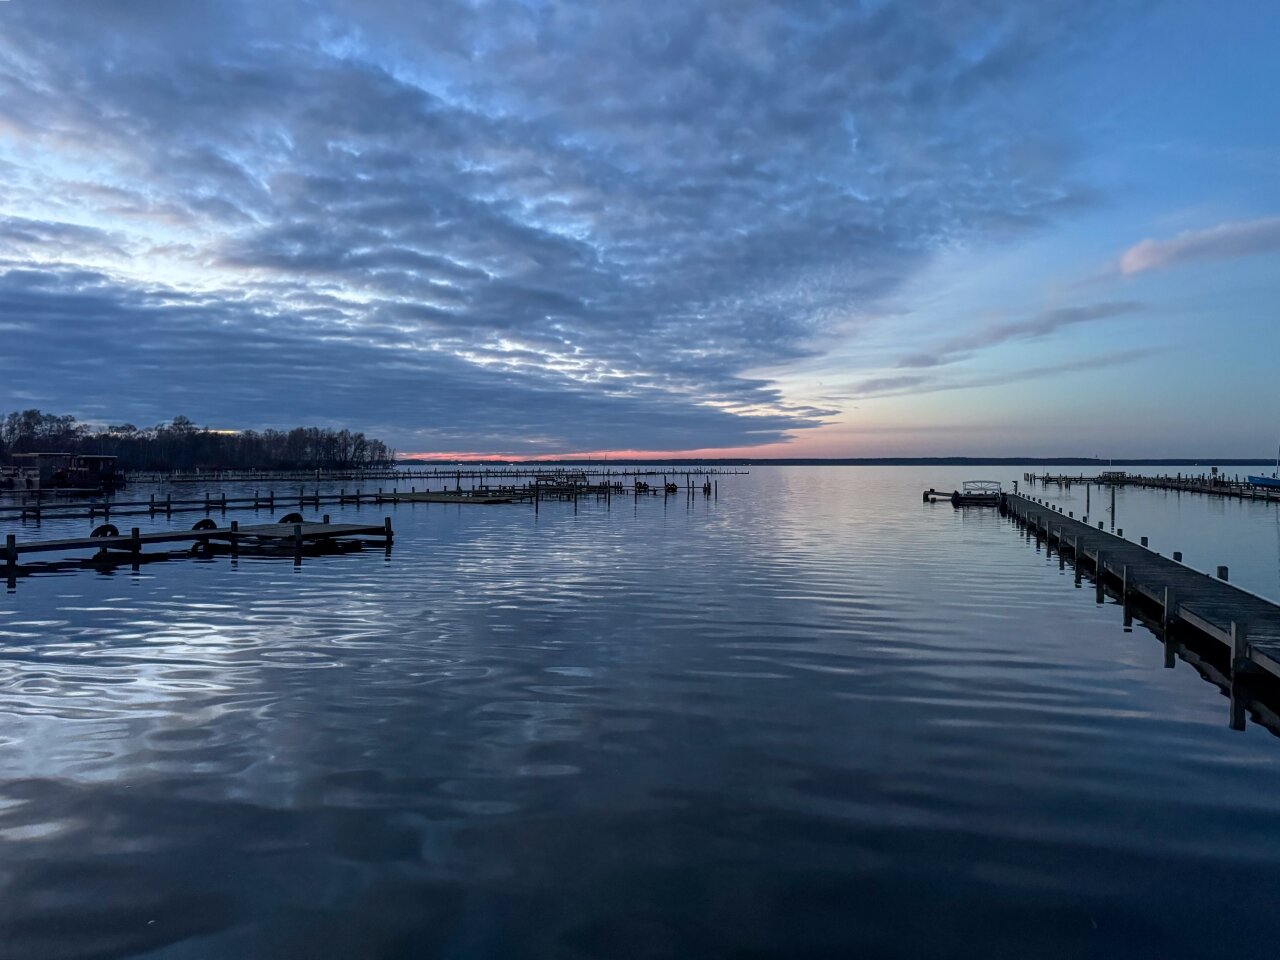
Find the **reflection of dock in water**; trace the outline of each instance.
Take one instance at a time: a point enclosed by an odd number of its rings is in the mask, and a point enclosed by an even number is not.
[[[1183,565],[1178,554],[1168,559],[1142,545],[1091,526],[1056,507],[1025,495],[1006,494],[1001,510],[1057,556],[1062,567],[1070,557],[1078,586],[1086,566],[1092,570],[1097,602],[1112,595],[1122,603],[1127,626],[1135,615],[1162,638],[1166,646],[1165,665],[1171,667],[1179,654],[1207,678],[1223,687],[1232,701],[1232,727],[1243,728],[1246,710],[1252,710],[1257,719],[1280,736],[1280,715],[1274,707],[1280,699],[1280,605],[1226,582],[1227,568],[1221,567],[1216,578]]]

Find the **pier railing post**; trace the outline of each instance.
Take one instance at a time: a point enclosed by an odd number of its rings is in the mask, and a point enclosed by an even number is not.
[[[1232,621],[1230,625],[1230,635],[1232,651],[1232,670],[1233,674],[1243,669],[1247,669],[1250,664],[1250,646],[1248,638],[1248,631],[1246,622]]]

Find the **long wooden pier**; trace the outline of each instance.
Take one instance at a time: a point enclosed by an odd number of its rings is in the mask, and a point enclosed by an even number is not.
[[[378,525],[343,523],[330,523],[327,515],[320,521],[307,521],[292,513],[276,523],[241,526],[233,520],[228,527],[219,527],[210,520],[198,521],[191,530],[142,531],[136,527],[123,534],[107,524],[89,536],[37,541],[18,541],[15,534],[6,534],[2,560],[5,579],[12,588],[18,576],[34,572],[35,568],[21,563],[22,558],[35,554],[67,554],[92,550],[91,557],[59,562],[52,566],[110,566],[122,563],[139,564],[150,560],[171,558],[172,552],[146,553],[148,547],[184,545],[188,553],[205,554],[224,552],[236,556],[242,553],[292,554],[295,563],[300,563],[302,556],[341,552],[372,542],[389,548],[393,541],[392,521],[388,516]]]
[[[309,491],[301,485],[296,492],[255,491],[252,496],[228,496],[224,490],[216,494],[206,491],[203,497],[174,498],[171,492],[162,497],[153,494],[146,500],[95,500],[77,503],[47,503],[41,498],[21,498],[18,503],[0,503],[0,519],[34,520],[101,519],[105,521],[133,516],[169,516],[184,513],[222,514],[238,510],[272,510],[289,506],[356,505],[394,503],[457,503],[485,505],[540,502],[553,500],[606,499],[628,495],[670,495],[701,490],[718,498],[718,481],[703,476],[700,487],[692,482],[692,476],[661,474],[662,484],[636,479],[626,487],[619,481],[592,482],[581,474],[538,474],[532,483],[491,485],[487,482],[434,490],[412,486],[408,490],[379,488],[368,492],[361,489],[322,493],[318,486]],[[671,480],[673,476],[688,480],[684,487]]]
[[[1156,612],[1156,621],[1168,637],[1178,628],[1189,628],[1226,649],[1230,676],[1260,672],[1280,679],[1280,605],[1208,574],[1196,570],[1131,541],[1088,524],[1039,499],[1017,494],[1006,494],[1001,511],[1060,553],[1059,558],[1072,557],[1078,583],[1084,564],[1092,568],[1099,601],[1106,586],[1113,586],[1124,604],[1142,604]],[[1227,568],[1218,569],[1224,578]]]
[[[1116,471],[1095,475],[1060,475],[1025,473],[1022,478],[1030,485],[1070,487],[1074,485],[1093,485],[1155,489],[1202,494],[1227,498],[1280,503],[1280,489],[1254,486],[1237,475],[1207,474],[1145,475]]]
[[[684,477],[687,485],[695,478],[750,474],[748,470],[713,466],[622,467],[603,464],[559,465],[531,464],[483,466],[469,465],[362,470],[310,470],[296,471],[236,470],[176,472],[135,471],[126,475],[130,484],[167,483],[193,483],[256,482],[260,483],[371,482],[379,480],[452,482],[459,487],[464,480],[490,482],[529,480],[539,476],[582,477],[604,481],[624,481],[628,478],[659,477]]]

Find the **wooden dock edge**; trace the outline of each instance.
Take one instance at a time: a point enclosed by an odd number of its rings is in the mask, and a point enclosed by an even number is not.
[[[1060,558],[1071,555],[1079,582],[1082,562],[1091,565],[1099,595],[1106,583],[1115,587],[1123,603],[1128,604],[1131,598],[1140,599],[1159,613],[1159,623],[1166,632],[1182,624],[1223,647],[1231,665],[1231,675],[1258,671],[1280,679],[1280,605],[1099,528],[1092,527],[1044,501],[1021,494],[1005,494],[1000,510],[1059,553]]]

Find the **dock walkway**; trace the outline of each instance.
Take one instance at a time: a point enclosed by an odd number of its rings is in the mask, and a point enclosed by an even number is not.
[[[372,540],[389,548],[394,539],[389,516],[379,525],[330,523],[327,516],[320,522],[286,518],[282,522],[241,526],[234,521],[227,527],[212,526],[212,521],[202,521],[190,530],[170,530],[142,532],[136,526],[128,533],[19,542],[14,534],[6,534],[2,562],[5,578],[11,587],[18,576],[32,571],[20,564],[20,558],[34,554],[64,554],[92,550],[91,558],[77,563],[138,563],[143,559],[145,547],[186,545],[205,553],[221,550],[232,553],[263,551],[277,554],[291,549],[296,563],[304,553],[337,552]]]
[[[1148,548],[1089,525],[1040,500],[1020,494],[1006,494],[1001,511],[1058,550],[1060,556],[1072,555],[1079,581],[1082,561],[1092,566],[1099,594],[1106,582],[1115,585],[1124,602],[1141,601],[1158,609],[1165,631],[1181,623],[1226,646],[1233,672],[1261,671],[1280,678],[1280,605],[1157,553]]]

